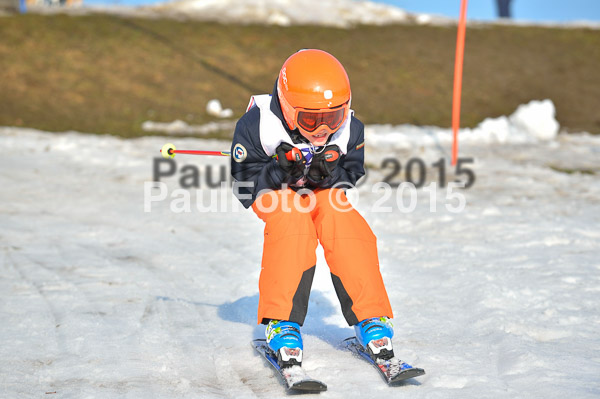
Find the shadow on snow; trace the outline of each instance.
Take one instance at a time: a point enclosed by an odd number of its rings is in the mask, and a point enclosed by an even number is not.
[[[327,297],[320,291],[312,290],[310,297],[307,316],[301,330],[303,335],[310,335],[315,336],[335,347],[339,346],[341,341],[346,338],[354,335],[354,331],[350,327],[344,328],[327,323],[326,319],[331,316],[342,310],[335,307]],[[218,307],[218,316],[224,320],[246,324],[254,326],[254,338],[264,338],[265,325],[257,325],[258,294],[255,295],[243,297],[233,302],[224,303]]]

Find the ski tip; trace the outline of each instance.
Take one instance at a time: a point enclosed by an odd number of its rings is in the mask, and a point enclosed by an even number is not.
[[[306,393],[316,393],[320,392],[327,391],[327,385],[320,381],[314,380],[305,380],[292,385],[290,388],[291,391],[296,391]]]
[[[303,369],[299,366],[293,366],[289,368],[282,368],[278,365],[277,358],[273,356],[268,347],[265,339],[254,339],[251,343],[254,348],[260,353],[277,372],[285,386],[289,394],[317,393],[322,392],[327,390],[327,385],[320,381],[309,377]]]
[[[388,373],[386,368],[382,365],[378,365],[370,356],[362,345],[360,345],[356,337],[350,337],[342,341],[342,345],[352,352],[365,360],[375,367],[380,373],[388,385],[401,385],[404,381],[424,375],[425,371],[420,368],[413,367],[405,363],[398,360],[404,369],[398,373],[391,376]]]
[[[410,368],[400,373],[392,378],[393,379],[388,380],[388,384],[391,385],[400,384],[405,382],[410,379],[421,376],[425,374],[426,374],[424,370],[420,368]]]

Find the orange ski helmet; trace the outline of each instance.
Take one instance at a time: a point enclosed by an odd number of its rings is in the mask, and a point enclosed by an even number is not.
[[[314,49],[305,49],[297,52],[288,58],[283,65],[279,74],[277,85],[277,93],[285,120],[290,129],[298,128],[302,131],[310,135],[316,134],[321,126],[329,133],[335,133],[347,118],[351,100],[351,91],[348,76],[342,64],[333,56],[325,51]]]

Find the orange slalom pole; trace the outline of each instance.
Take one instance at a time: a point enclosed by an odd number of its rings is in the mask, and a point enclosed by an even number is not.
[[[463,65],[466,30],[466,16],[468,0],[461,0],[461,7],[458,27],[455,60],[454,85],[453,92],[452,117],[453,140],[452,149],[452,165],[456,165],[458,154],[458,134],[460,123],[461,100]]]

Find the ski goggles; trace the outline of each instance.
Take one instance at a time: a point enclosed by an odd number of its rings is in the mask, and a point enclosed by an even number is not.
[[[296,108],[296,121],[297,125],[310,134],[314,134],[319,127],[323,126],[330,133],[334,133],[342,124],[346,118],[347,111],[349,107],[348,102],[338,107],[330,109],[310,109]]]

